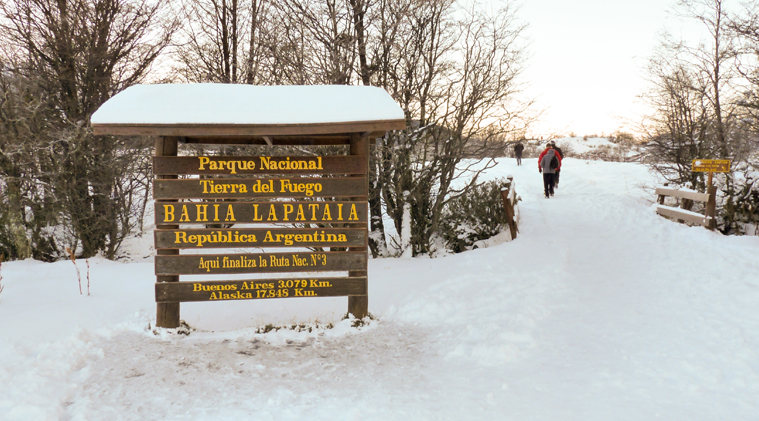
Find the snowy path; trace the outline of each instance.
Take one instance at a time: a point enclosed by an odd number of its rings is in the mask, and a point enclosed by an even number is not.
[[[42,326],[0,327],[0,387],[0,419],[125,420],[161,419],[350,420],[601,420],[674,420],[757,419],[759,402],[759,238],[728,237],[666,221],[649,210],[651,196],[638,185],[650,179],[641,165],[567,160],[556,197],[545,200],[534,158],[518,168],[507,158],[488,175],[495,177],[513,174],[521,201],[521,233],[517,241],[437,259],[383,259],[370,261],[370,311],[380,319],[359,332],[342,324],[324,334],[284,332],[256,335],[243,327],[274,313],[282,321],[330,320],[346,309],[344,299],[295,300],[183,306],[183,317],[201,330],[186,337],[157,336],[143,330],[153,312],[149,280],[125,290],[113,289],[113,309],[110,313],[90,299],[65,301],[69,307],[52,308],[57,338],[48,343]],[[4,273],[9,291],[25,287],[21,278],[52,266],[21,261]],[[152,264],[136,262],[120,269],[104,261],[103,274],[149,274]],[[9,293],[0,304],[0,321],[13,315],[13,296]],[[105,316],[100,320],[80,316],[89,309]],[[23,332],[38,332],[32,341],[22,342]],[[129,295],[139,306],[125,304],[119,299]],[[136,287],[148,289],[146,294],[131,292]],[[115,319],[120,326],[107,328]]]

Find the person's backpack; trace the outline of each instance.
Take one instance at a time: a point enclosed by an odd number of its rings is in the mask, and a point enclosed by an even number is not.
[[[553,170],[558,168],[559,167],[559,163],[558,158],[554,155],[551,160],[550,163],[550,169],[552,169]]]

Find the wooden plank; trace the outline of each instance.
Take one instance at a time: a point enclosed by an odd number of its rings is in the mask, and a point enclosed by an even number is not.
[[[277,157],[255,156],[194,156],[172,157],[155,157],[153,163],[154,174],[205,175],[222,175],[294,174],[365,174],[367,169],[366,161],[355,156],[337,155],[330,156],[281,156]]]
[[[368,219],[366,201],[349,202],[345,201],[295,201],[291,202],[195,202],[172,203],[157,202],[155,208],[155,224],[179,223],[183,224],[238,223],[255,223],[278,224],[306,223],[325,224],[331,223],[350,224],[366,223]]]
[[[201,179],[165,180],[154,180],[154,199],[190,199],[255,198],[310,197],[366,197],[366,177],[343,177],[339,178],[317,177],[295,177],[293,178],[238,178]]]
[[[154,230],[155,245],[156,249],[185,249],[214,248],[258,247],[338,247],[363,246],[367,240],[366,229],[362,228],[280,228],[276,229],[261,228],[257,229],[192,229]]]
[[[287,253],[262,253],[240,254],[155,256],[155,275],[199,275],[255,273],[310,272],[362,270],[366,268],[367,260],[367,254],[363,252],[291,252]]]
[[[348,145],[350,142],[350,136],[346,134],[341,135],[294,136],[265,136],[271,141],[273,146],[315,146]],[[198,136],[181,138],[188,144],[236,145],[270,145],[263,136],[216,136],[212,137]]]
[[[669,196],[682,198],[702,202],[708,201],[708,194],[701,193],[689,191],[682,191],[677,189],[658,187],[660,188],[656,188],[656,194],[662,196]]]
[[[235,300],[307,297],[329,297],[355,295],[366,295],[366,277],[329,278],[309,276],[310,277],[296,277],[265,279],[257,279],[233,281],[208,281],[168,283],[156,283],[155,288],[156,302],[228,301]]]
[[[190,137],[205,136],[286,136],[356,133],[372,132],[404,129],[406,125],[405,120],[380,120],[374,121],[282,125],[274,124],[257,125],[237,124],[92,124],[93,134],[98,135],[133,135]]]
[[[706,220],[705,216],[693,212],[667,206],[657,205],[656,212],[660,215],[668,217],[673,218],[694,224],[704,226],[708,224],[708,220]]]

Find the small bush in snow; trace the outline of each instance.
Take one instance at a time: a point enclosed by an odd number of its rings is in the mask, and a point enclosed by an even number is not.
[[[483,240],[494,236],[503,231],[506,225],[506,216],[500,189],[505,184],[505,179],[496,179],[473,188],[468,193],[451,200],[446,206],[441,221],[441,234],[446,244],[446,248],[453,252],[461,252],[471,248],[476,241]]]

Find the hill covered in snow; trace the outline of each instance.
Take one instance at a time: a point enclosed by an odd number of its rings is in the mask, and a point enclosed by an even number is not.
[[[3,264],[0,316],[0,420],[304,420],[405,420],[409,419],[548,420],[751,420],[759,413],[759,279],[759,237],[724,236],[698,227],[683,226],[656,216],[652,209],[651,176],[641,164],[566,159],[557,196],[545,200],[535,159],[526,159],[521,167],[510,158],[501,158],[488,177],[513,176],[520,202],[520,236],[514,241],[435,259],[374,259],[369,262],[369,309],[375,318],[359,328],[342,319],[348,305],[345,298],[306,298],[182,304],[182,316],[191,329],[184,334],[154,328],[153,262],[143,243],[135,242],[130,263],[91,259],[91,296],[79,295],[73,262],[42,263],[29,260]],[[571,140],[578,155],[606,144],[602,140]],[[295,329],[270,330],[272,326],[295,325]],[[85,275],[84,260],[76,263]]]

